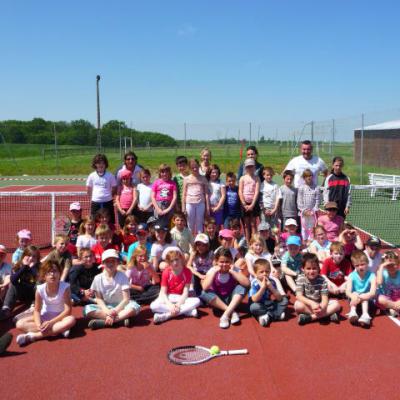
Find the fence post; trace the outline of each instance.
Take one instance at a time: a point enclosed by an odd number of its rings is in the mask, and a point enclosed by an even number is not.
[[[363,168],[364,150],[364,114],[361,114],[361,129],[360,148],[360,178],[361,186],[363,183]]]
[[[55,234],[53,225],[53,221],[55,220],[55,192],[52,192],[51,195],[51,219],[50,224],[51,230],[52,246],[54,242]]]

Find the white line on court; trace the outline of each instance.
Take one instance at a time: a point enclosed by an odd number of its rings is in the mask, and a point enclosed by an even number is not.
[[[400,327],[400,320],[397,318],[392,316],[388,316],[396,325]]]
[[[25,192],[30,191],[35,189],[40,188],[46,185],[37,185],[39,186],[34,186],[27,189],[21,190],[21,192]]]

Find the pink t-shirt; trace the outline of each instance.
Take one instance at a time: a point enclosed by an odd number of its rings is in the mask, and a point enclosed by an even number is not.
[[[175,275],[172,270],[173,269],[169,266],[163,271],[161,281],[161,286],[167,287],[167,294],[177,294],[181,295],[183,292],[185,286],[191,283],[192,275],[191,271],[188,268],[184,267],[182,271],[179,275]]]
[[[340,232],[339,232],[344,220],[341,216],[337,215],[332,219],[334,220],[330,220],[327,215],[323,215],[318,218],[318,224],[323,226],[326,231],[327,235],[327,239],[332,242],[337,240]]]
[[[253,179],[249,176],[244,175],[243,180],[243,196],[246,203],[248,204],[252,203],[253,199],[256,194],[255,192],[256,188],[256,179]]]
[[[118,192],[120,204],[122,209],[126,210],[129,209],[133,201],[133,187],[122,186],[124,187],[118,187]]]
[[[139,271],[136,267],[132,267],[132,269],[126,271],[126,274],[129,280],[130,284],[137,285],[143,287],[150,285],[152,282],[151,274],[149,273],[148,269],[144,269]]]
[[[205,192],[208,187],[208,183],[205,177],[201,176],[197,177],[190,175],[184,178],[184,183],[186,186],[186,197],[185,202],[189,204],[197,204],[205,201]]]
[[[176,183],[172,180],[165,181],[161,179],[157,179],[153,184],[152,189],[155,194],[155,197],[156,201],[164,201],[171,202],[173,198],[173,192],[177,190]]]

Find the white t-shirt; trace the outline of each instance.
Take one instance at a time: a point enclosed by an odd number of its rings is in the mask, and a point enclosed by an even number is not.
[[[246,262],[248,261],[252,267],[253,265],[254,267],[254,262],[259,259],[271,260],[271,254],[268,252],[264,252],[260,255],[253,254],[249,252],[247,252],[244,258],[245,258]],[[252,276],[250,276],[251,281],[253,279],[255,278]]]
[[[158,243],[153,243],[151,248],[150,257],[151,258],[155,257],[157,259],[161,261],[164,250],[168,248],[169,247],[176,247],[177,245],[175,241],[173,239],[171,243],[166,243],[163,245],[162,245]]]
[[[106,276],[105,271],[100,274],[96,275],[91,285],[91,289],[101,293],[102,297],[106,304],[119,304],[123,299],[123,290],[129,290],[130,286],[129,284],[129,280],[123,272],[117,271],[114,277],[110,278]]]
[[[294,171],[295,175],[294,180],[294,186],[297,188],[304,183],[302,176],[304,170],[309,169],[313,172],[313,182],[316,187],[318,184],[318,175],[319,173],[327,170],[327,166],[323,160],[317,156],[313,155],[310,160],[306,160],[302,155],[299,156],[295,157],[291,160],[289,162],[285,168],[285,170],[290,170]]]
[[[260,186],[260,190],[262,197],[262,204],[263,208],[270,209],[274,208],[276,201],[277,198],[281,198],[280,190],[278,185],[274,182],[269,183],[265,181],[263,181]]]
[[[382,260],[382,255],[379,253],[377,253],[374,259],[370,258],[370,257],[367,251],[365,250],[364,252],[366,255],[368,259],[368,265],[369,271],[370,271],[376,274],[377,271]]]
[[[96,244],[97,242],[96,238],[91,236],[81,235],[79,235],[77,239],[76,246],[78,248],[90,248]]]
[[[50,313],[59,315],[64,309],[64,293],[66,289],[70,287],[69,283],[61,281],[59,283],[59,288],[55,297],[51,297],[47,294],[46,289],[47,284],[45,283],[37,286],[37,290],[42,300],[42,307],[40,313],[42,316]]]
[[[137,185],[138,199],[138,206],[142,208],[144,208],[148,207],[151,202],[151,196],[152,186],[151,184],[147,185],[143,184],[144,183],[140,183]],[[152,211],[154,207],[152,207],[147,211]]]
[[[90,201],[100,203],[108,202],[112,200],[112,189],[117,186],[117,183],[114,175],[107,171],[101,176],[95,171],[89,175],[87,179],[86,186],[92,188],[92,197]]]
[[[211,181],[209,183],[209,190],[210,194],[209,201],[211,206],[216,206],[219,202],[222,196],[222,192],[221,191],[222,187],[225,187],[224,183]]]

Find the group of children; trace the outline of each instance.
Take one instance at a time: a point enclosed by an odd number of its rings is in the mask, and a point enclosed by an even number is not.
[[[398,255],[392,251],[380,254],[381,241],[373,236],[364,244],[355,229],[344,221],[350,204],[349,200],[333,201],[324,194],[325,212],[319,212],[320,190],[312,186],[311,171],[306,170],[303,175],[305,184],[298,189],[292,188],[293,174],[290,170],[283,173],[284,185],[279,188],[272,180],[274,172],[269,166],[263,169],[263,182],[254,173],[255,161],[249,158],[244,163],[244,173],[237,187],[235,174],[227,172],[225,185],[220,180],[221,171],[215,163],[206,166],[182,156],[177,158],[178,175],[172,179],[170,166],[161,164],[158,178],[151,184],[149,171],[143,168],[139,173],[141,182],[132,187],[130,171],[120,173],[121,185],[117,188],[115,177],[106,171],[109,163],[104,155],[97,155],[93,160],[94,173],[89,176],[87,183],[91,197],[91,214],[82,219],[82,210],[78,201],[70,205],[72,225],[69,235],[57,234],[52,252],[42,259],[29,231],[25,228],[17,233],[18,247],[12,258],[12,266],[4,262],[6,249],[0,245],[0,278],[1,320],[10,318],[18,300],[32,307],[14,317],[17,328],[25,332],[17,337],[18,344],[24,345],[48,336],[62,335],[67,337],[76,320],[71,314],[72,305],[82,305],[84,316],[92,330],[119,325],[129,326],[144,304],[150,304],[156,325],[176,316],[198,317],[197,307],[207,305],[219,311],[219,326],[224,329],[240,322],[239,307],[243,302],[262,327],[274,321],[285,320],[291,292],[295,297],[294,307],[300,326],[322,318],[338,323],[341,306],[338,299],[347,297],[350,308],[348,318],[353,325],[370,326],[372,310],[375,305],[395,316],[400,312],[400,264]],[[332,173],[341,176],[343,162],[335,157]],[[114,218],[114,204],[117,208],[120,230],[116,229]]]

